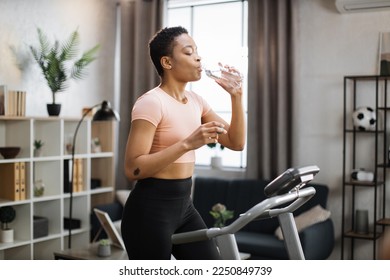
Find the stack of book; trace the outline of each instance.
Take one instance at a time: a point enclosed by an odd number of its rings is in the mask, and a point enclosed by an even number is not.
[[[20,200],[26,200],[26,183],[25,179],[26,177],[26,173],[25,162],[16,162],[14,163],[4,163],[0,164],[0,198],[3,199],[15,201]]]
[[[12,90],[8,90],[6,85],[0,85],[0,115],[11,116],[25,116],[26,112],[26,91]]]
[[[79,192],[83,191],[83,160],[81,159],[75,159],[74,162],[74,173],[72,177],[72,161],[70,160],[65,160],[64,163],[64,190],[65,194],[70,192],[70,187],[73,180],[73,189],[72,187],[73,192]]]

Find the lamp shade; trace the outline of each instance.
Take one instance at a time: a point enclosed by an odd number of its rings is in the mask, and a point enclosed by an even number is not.
[[[93,121],[104,121],[115,120],[119,121],[120,118],[117,112],[112,109],[110,103],[107,101],[103,101],[101,105],[101,108],[95,113],[93,117]]]

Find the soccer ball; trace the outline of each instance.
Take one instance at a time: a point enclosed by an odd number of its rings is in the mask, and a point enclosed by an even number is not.
[[[353,125],[358,129],[362,131],[373,130],[375,130],[376,120],[376,116],[375,112],[371,107],[365,106],[364,107],[360,107],[355,110],[352,115],[353,121]]]

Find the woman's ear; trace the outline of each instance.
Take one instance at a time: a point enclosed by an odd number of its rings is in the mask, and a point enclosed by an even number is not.
[[[164,69],[166,69],[170,70],[172,67],[170,58],[167,56],[163,56],[160,61],[161,64]]]

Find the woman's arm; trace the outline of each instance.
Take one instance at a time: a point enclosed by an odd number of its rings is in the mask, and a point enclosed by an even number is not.
[[[134,120],[132,123],[126,147],[125,162],[125,175],[131,180],[137,180],[151,176],[164,168],[188,151],[188,147],[185,146],[184,142],[179,142],[159,152],[153,154],[149,154],[152,144],[156,128],[153,124],[145,120]]]
[[[220,136],[218,140],[222,145],[232,150],[240,151],[244,149],[245,144],[246,140],[246,127],[244,107],[243,103],[243,99],[242,84],[240,79],[238,83],[234,80],[239,76],[239,72],[236,69],[228,67],[232,73],[230,74],[226,72],[225,78],[215,80],[217,83],[230,94],[231,99],[232,113],[230,124],[228,124],[219,116],[212,110],[203,117],[202,121],[206,122],[215,121],[223,122],[228,133]]]
[[[214,142],[216,134],[223,135],[226,131],[221,123],[213,121],[202,125],[197,129],[188,137],[156,153],[150,154],[153,140],[155,134],[156,128],[153,124],[145,120],[133,120],[126,147],[125,160],[125,174],[129,180],[138,180],[144,178],[150,177],[163,169],[172,163],[188,151],[196,149],[206,144]]]

